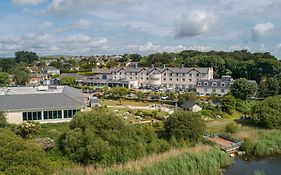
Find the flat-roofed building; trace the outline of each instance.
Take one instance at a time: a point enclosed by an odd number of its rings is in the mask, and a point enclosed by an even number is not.
[[[77,111],[81,111],[85,106],[85,101],[81,90],[76,89],[66,86],[58,86],[54,87],[42,86],[37,87],[18,87],[0,88],[0,111],[5,112],[8,123],[16,124],[20,124],[24,121],[35,121],[41,123],[46,123],[67,122],[71,120],[71,119]]]

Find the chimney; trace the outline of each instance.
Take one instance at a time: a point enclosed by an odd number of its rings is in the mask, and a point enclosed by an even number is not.
[[[164,63],[163,68],[166,68],[166,65]]]
[[[152,68],[154,68],[154,64],[152,64]]]
[[[135,63],[135,68],[138,68],[138,62]]]
[[[184,64],[183,65],[182,63],[181,68],[184,68]]]

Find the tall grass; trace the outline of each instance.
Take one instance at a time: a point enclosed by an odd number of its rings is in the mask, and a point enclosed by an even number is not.
[[[185,149],[173,149],[165,153],[156,155],[156,154],[148,156],[142,159],[134,161],[131,161],[125,164],[114,165],[114,166],[108,168],[88,166],[89,167],[81,167],[81,166],[71,169],[59,171],[54,174],[59,175],[72,175],[76,174],[80,175],[99,175],[103,174],[112,175],[156,175],[185,174],[204,175],[206,174],[211,175],[215,175],[221,173],[221,168],[226,166],[230,164],[232,160],[227,154],[219,150],[219,148],[212,148],[209,146],[204,145],[200,145],[193,148]]]

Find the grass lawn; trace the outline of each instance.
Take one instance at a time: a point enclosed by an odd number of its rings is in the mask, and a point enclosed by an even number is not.
[[[140,101],[128,100],[123,100],[122,103],[122,105],[137,106],[146,106],[154,104],[158,104],[157,103],[145,102]],[[101,105],[108,106],[119,106],[120,104],[121,103],[117,100],[112,100],[104,99],[102,100],[101,101]]]

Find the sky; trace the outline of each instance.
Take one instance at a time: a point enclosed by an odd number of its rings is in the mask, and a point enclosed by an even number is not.
[[[144,55],[157,52],[177,52],[188,49],[203,51],[218,50],[229,51],[246,49],[252,52],[269,52],[281,59],[281,25],[280,18],[281,0],[276,0],[0,0],[0,57],[12,57],[16,51],[23,50],[36,52],[39,56],[48,55],[91,55],[137,53]]]

